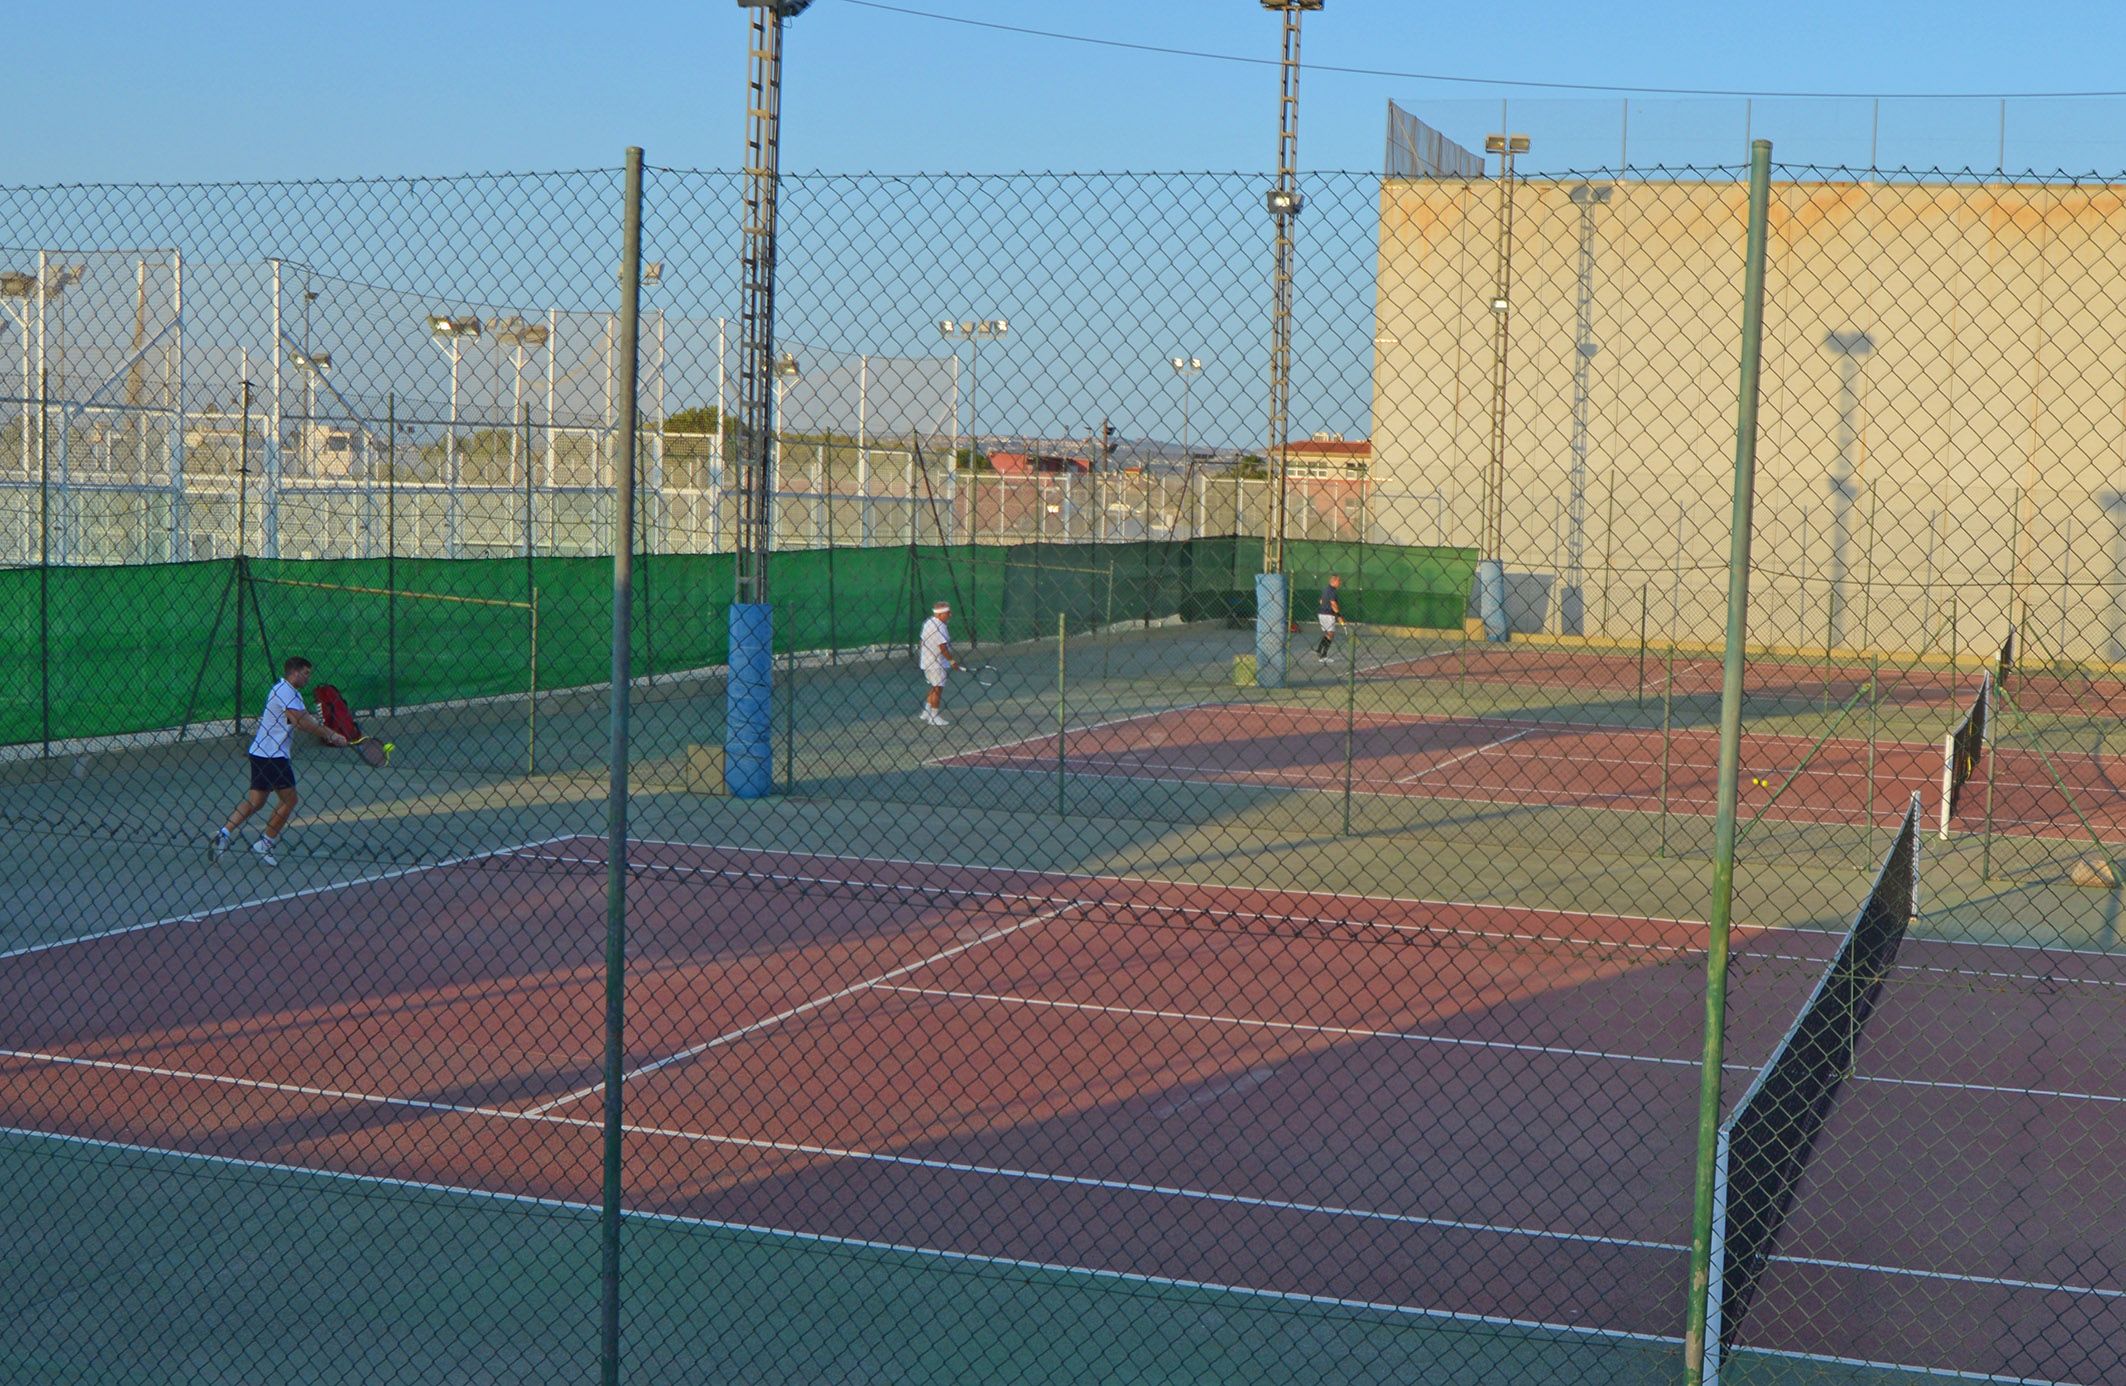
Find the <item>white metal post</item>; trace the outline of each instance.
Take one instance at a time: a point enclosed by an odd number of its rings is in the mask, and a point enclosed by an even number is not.
[[[939,537],[942,543],[950,545],[956,542],[957,526],[957,475],[956,456],[959,444],[960,397],[958,355],[955,348],[952,357],[952,409],[950,439],[947,457],[946,483],[948,491],[946,513],[946,533]]]
[[[169,447],[169,471],[171,491],[171,531],[170,554],[172,562],[185,561],[190,558],[186,502],[185,419],[183,366],[185,349],[183,293],[184,281],[182,251],[173,253],[173,304],[175,353],[170,374],[174,425]]]
[[[278,509],[281,480],[281,432],[283,425],[281,410],[281,362],[283,351],[281,308],[281,260],[270,261],[272,268],[272,341],[271,400],[269,418],[269,441],[264,460],[265,469],[262,549],[263,557],[278,558]]]
[[[461,350],[459,337],[454,331],[450,338],[450,370],[448,415],[446,441],[446,556],[456,559],[459,549],[459,465],[456,444],[456,432],[459,425],[459,385]]]
[[[555,484],[555,427],[557,384],[557,345],[559,338],[558,309],[550,309],[548,314],[546,408],[546,447],[543,468],[545,489],[551,492]]]
[[[869,492],[869,466],[867,420],[868,374],[868,353],[859,357],[859,391],[857,427],[857,474],[859,518],[859,538],[862,545],[868,547],[873,542],[873,523]]]

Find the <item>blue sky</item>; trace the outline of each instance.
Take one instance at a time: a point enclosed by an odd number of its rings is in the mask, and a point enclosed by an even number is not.
[[[0,95],[8,183],[286,178],[611,166],[626,143],[643,143],[655,163],[710,169],[737,164],[745,16],[732,1],[372,0],[359,6],[86,0],[16,8],[9,20],[10,77]],[[1802,0],[1758,9],[1675,0],[1451,6],[1408,0],[1332,0],[1307,22],[1306,57],[1314,63],[1535,81],[1780,90],[2029,92],[2120,88],[2126,7],[2108,4],[1866,3]],[[1273,157],[1275,69],[1079,45],[820,0],[791,26],[785,167],[834,171],[1261,170]],[[908,8],[1165,46],[1274,57],[1277,21],[1252,0],[903,0]],[[1314,168],[1376,169],[1389,97],[1458,133],[1487,125],[1496,101],[1568,94],[1315,71],[1306,78],[1302,161]],[[2126,144],[2085,140],[2086,103],[2031,103],[2015,111],[2012,165],[2126,168]],[[1887,120],[1905,160],[1990,163],[1996,121],[1986,103],[1896,108]],[[1756,132],[1798,138],[1827,121],[1838,130],[1837,158],[1863,159],[1871,112],[1864,104],[1759,118]],[[1699,123],[1689,108],[1668,108],[1670,126]],[[1665,117],[1652,109],[1637,119],[1649,138]]]

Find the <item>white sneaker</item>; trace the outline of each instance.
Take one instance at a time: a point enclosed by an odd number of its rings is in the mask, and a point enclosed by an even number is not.
[[[253,842],[251,849],[254,854],[258,856],[263,864],[269,867],[277,866],[277,858],[274,844],[267,839],[261,838]]]
[[[208,852],[210,863],[219,864],[223,859],[232,840],[231,836],[225,828],[217,831],[210,841]]]

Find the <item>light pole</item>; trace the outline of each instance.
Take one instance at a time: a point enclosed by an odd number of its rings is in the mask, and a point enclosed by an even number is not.
[[[1263,573],[1281,575],[1284,570],[1284,544],[1287,519],[1290,366],[1292,326],[1292,280],[1295,256],[1293,228],[1304,201],[1297,187],[1297,170],[1301,21],[1303,13],[1322,10],[1324,0],[1261,0],[1262,8],[1282,15],[1282,51],[1276,184],[1266,195],[1265,204],[1274,221],[1273,288],[1269,423],[1266,440],[1273,479],[1271,528],[1265,539]],[[1267,646],[1263,629],[1258,629],[1258,676],[1266,687],[1282,685],[1283,612],[1275,615],[1275,626],[1280,638],[1274,651]],[[1258,623],[1263,620],[1260,609],[1266,601],[1283,606],[1285,588],[1274,584],[1276,592],[1258,591]]]
[[[773,368],[775,429],[771,457],[770,482],[767,492],[769,509],[763,520],[772,535],[775,527],[774,500],[775,493],[786,484],[782,475],[782,444],[785,427],[783,412],[785,391],[789,384],[802,378],[801,367],[793,353],[785,352],[776,357]]]
[[[1505,458],[1512,266],[1515,156],[1530,149],[1527,135],[1500,133],[1486,136],[1485,152],[1501,155],[1501,189],[1495,289],[1490,304],[1494,325],[1494,352],[1489,463],[1487,468],[1478,584],[1479,610],[1488,639],[1504,640],[1509,632],[1503,566],[1505,489]]]
[[[1871,335],[1861,330],[1827,331],[1823,345],[1838,357],[1840,377],[1837,455],[1828,477],[1833,512],[1826,641],[1835,648],[1842,640],[1844,633],[1848,555],[1852,505],[1859,489],[1857,412],[1859,404],[1861,362],[1875,347]]]
[[[969,429],[968,466],[970,493],[969,542],[978,541],[979,486],[977,464],[981,455],[977,395],[979,348],[984,341],[1002,341],[1009,329],[1008,321],[1002,317],[990,319],[942,319],[939,323],[940,334],[955,350],[959,341],[966,340],[970,347],[970,358],[967,408]]]
[[[463,342],[479,338],[482,332],[481,322],[477,316],[430,315],[427,319],[432,341],[448,356],[450,364],[448,430],[446,436],[445,477],[446,487],[446,555],[453,558],[459,555],[459,467],[456,443],[459,379]]]
[[[1579,636],[1585,634],[1584,559],[1591,365],[1599,349],[1592,338],[1592,318],[1594,259],[1594,209],[1608,203],[1613,192],[1609,185],[1578,184],[1569,192],[1570,200],[1578,210],[1579,238],[1571,457],[1568,503],[1567,557],[1564,589],[1560,601],[1561,633]]]
[[[21,342],[21,464],[26,477],[31,465],[32,444],[31,389],[33,337],[29,319],[29,302],[36,289],[37,277],[33,272],[9,271],[0,273],[0,298],[17,328]]]
[[[1192,491],[1194,486],[1193,462],[1191,457],[1190,408],[1193,381],[1202,372],[1203,364],[1201,357],[1170,357],[1170,366],[1182,382],[1183,392],[1182,433],[1184,478],[1184,486]],[[1177,506],[1186,504],[1188,497],[1184,496]],[[1150,483],[1147,479],[1147,495],[1150,491]]]
[[[530,461],[521,454],[524,413],[524,372],[526,349],[546,347],[550,339],[550,329],[547,325],[528,322],[519,315],[506,318],[489,319],[485,328],[496,343],[513,349],[513,384],[510,456],[512,483],[518,478],[520,465],[528,469]],[[525,481],[529,487],[528,472]]]
[[[314,422],[314,389],[317,380],[329,373],[332,363],[331,352],[312,352],[307,347],[307,327],[304,348],[289,351],[290,360],[302,374],[304,391],[299,456],[307,464],[313,460],[310,455],[312,445],[316,437]]]

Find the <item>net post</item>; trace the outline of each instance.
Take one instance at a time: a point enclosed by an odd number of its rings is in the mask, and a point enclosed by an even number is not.
[[[1953,730],[1944,736],[1942,746],[1942,768],[1940,780],[1940,794],[1938,839],[1945,841],[1950,837],[1951,817],[1951,800],[1954,783],[1955,735]]]
[[[1991,878],[1991,861],[1995,820],[1994,811],[1994,788],[1996,780],[1997,754],[1995,750],[1994,725],[1990,719],[1987,729],[1986,783],[1984,790],[1984,802],[1981,847],[1981,882],[1988,882]],[[2007,700],[2008,709],[2014,710],[2013,698]]]
[[[1057,697],[1057,744],[1056,767],[1057,809],[1059,817],[1067,814],[1066,750],[1067,720],[1067,682],[1066,649],[1067,613],[1059,610],[1057,614],[1056,641]]]
[[[1732,507],[1727,622],[1720,722],[1715,856],[1709,917],[1703,1063],[1701,1073],[1690,1264],[1691,1268],[1684,1353],[1688,1386],[1703,1386],[1709,1361],[1718,1380],[1717,1338],[1708,1346],[1709,1301],[1723,1288],[1712,1279],[1727,976],[1730,944],[1745,651],[1770,174],[1771,142],[1752,142]]]
[[[622,1127],[622,1085],[625,1061],[626,892],[634,487],[632,465],[614,468],[615,508],[607,827],[607,897],[604,972],[602,1163],[600,1208],[601,1286],[601,1386],[620,1386]],[[630,146],[625,153],[619,318],[619,442],[630,461],[637,443],[637,411],[643,150]]]
[[[1645,696],[1645,667],[1648,637],[1649,593],[1647,584],[1641,583],[1641,608],[1637,657],[1637,690],[1634,704],[1643,709]]]

